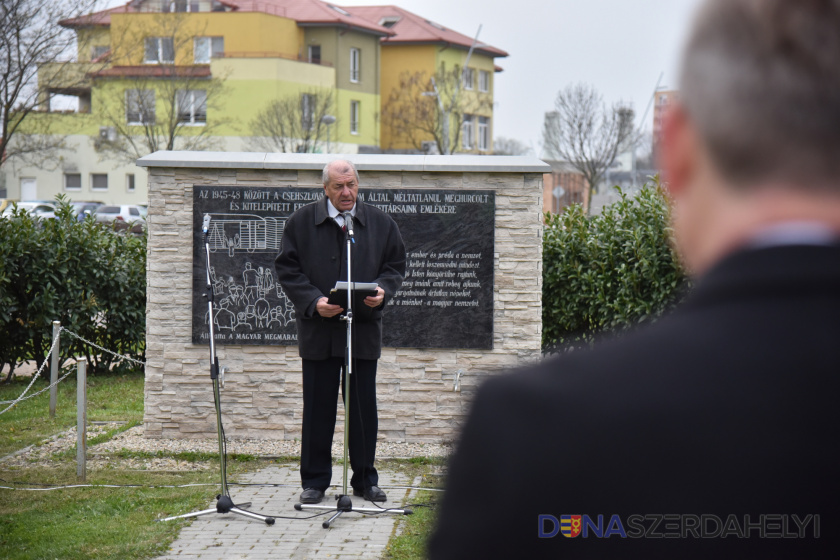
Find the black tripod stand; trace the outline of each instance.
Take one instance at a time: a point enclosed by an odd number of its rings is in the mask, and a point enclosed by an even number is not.
[[[308,510],[333,511],[335,512],[328,520],[322,523],[323,528],[328,529],[333,521],[346,512],[356,512],[366,514],[376,514],[387,513],[407,515],[413,513],[411,509],[354,507],[348,492],[348,453],[350,406],[350,379],[353,368],[353,360],[352,356],[353,342],[352,328],[353,324],[353,293],[354,287],[351,276],[352,265],[352,246],[355,242],[352,217],[349,212],[344,212],[343,216],[345,224],[347,287],[347,304],[345,317],[346,329],[345,371],[344,382],[344,431],[343,476],[342,492],[337,498],[336,506],[326,506],[297,503],[294,507],[297,511]]]
[[[213,513],[234,513],[265,522],[268,525],[273,525],[275,521],[274,517],[263,516],[243,509],[239,506],[248,507],[250,503],[235,505],[229,494],[226,476],[226,448],[221,414],[220,401],[219,373],[220,369],[215,347],[214,312],[213,306],[214,298],[210,274],[210,257],[209,236],[210,216],[205,214],[203,224],[203,230],[206,261],[206,296],[208,300],[210,347],[210,374],[213,385],[214,400],[215,404],[219,447],[221,482],[221,493],[216,496],[217,502],[214,508],[161,519],[158,521],[166,521],[183,518],[196,517]]]

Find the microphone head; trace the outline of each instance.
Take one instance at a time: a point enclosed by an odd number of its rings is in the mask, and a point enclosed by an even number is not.
[[[209,214],[205,214],[203,220],[203,224],[202,228],[205,233],[209,230],[209,229],[211,218]]]

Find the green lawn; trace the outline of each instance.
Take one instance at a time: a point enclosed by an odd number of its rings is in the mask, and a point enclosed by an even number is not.
[[[24,489],[77,484],[74,452],[64,452],[55,456],[50,466],[34,465],[23,468],[10,468],[0,465],[0,485],[16,489],[0,489],[0,549],[5,559],[147,559],[163,553],[187,521],[157,523],[153,520],[177,512],[204,509],[217,491],[218,471],[171,474],[114,470],[88,471],[87,483],[91,485],[141,485],[141,488],[99,488],[93,487],[41,490]],[[59,385],[56,419],[49,419],[49,392],[20,403],[0,417],[0,457],[21,449],[74,426],[76,422],[76,377],[72,375]],[[131,374],[88,378],[88,421],[127,421],[127,426],[143,421],[143,375]],[[31,380],[22,378],[0,386],[0,400],[13,400],[21,394]],[[183,488],[150,488],[150,486],[173,486],[206,482],[211,485]],[[39,379],[30,390],[30,394],[47,385]],[[89,442],[112,436],[112,432]]]
[[[436,503],[442,497],[440,492],[420,490],[408,507],[414,511],[412,515],[399,517],[398,529],[387,545],[386,558],[390,560],[421,560],[426,558],[426,541],[434,527],[436,519]],[[428,475],[433,466],[444,464],[444,460],[437,458],[415,458],[408,462],[415,476],[422,475],[421,487],[435,488],[442,483],[442,477]]]
[[[146,560],[163,554],[188,520],[160,523],[156,519],[183,512],[205,509],[218,491],[217,455],[202,453],[179,453],[178,459],[205,462],[192,471],[177,474],[148,471],[141,472],[117,468],[88,471],[86,488],[45,489],[57,486],[77,484],[74,451],[67,450],[53,455],[48,465],[32,464],[22,468],[0,467],[0,485],[11,489],[0,488],[0,556],[5,559],[99,559]],[[75,375],[60,383],[56,419],[49,420],[49,392],[19,404],[0,416],[0,457],[39,442],[76,425]],[[88,377],[88,421],[125,421],[127,425],[89,440],[89,445],[108,439],[126,427],[142,422],[143,408],[143,375],[135,374]],[[415,514],[400,518],[400,535],[391,538],[386,557],[397,560],[421,559],[425,557],[425,541],[434,523],[434,507],[413,507]],[[394,461],[393,466],[414,475],[425,475],[442,460],[420,458],[409,461]],[[232,481],[236,474],[260,468],[266,462],[242,455],[227,462]],[[0,400],[14,400],[24,389],[30,380],[24,379],[0,385]],[[432,505],[441,496],[436,492],[421,491],[414,502]],[[120,452],[111,455],[114,461],[137,456],[165,456],[161,453]],[[439,477],[422,476],[425,487],[440,484]],[[37,381],[31,392],[43,388],[45,383]],[[166,488],[188,484],[208,484],[183,488]],[[116,485],[120,488],[105,488],[98,485]]]
[[[387,558],[395,560],[420,560],[426,557],[426,541],[434,526],[437,511],[432,507],[439,498],[439,492],[419,491],[413,503],[426,505],[430,507],[413,507],[414,514],[400,519],[400,534],[392,537],[387,548]]]
[[[45,438],[76,425],[76,386],[75,373],[58,385],[56,415],[54,419],[49,419],[49,391],[20,403],[0,416],[0,457],[41,441]],[[142,374],[127,374],[123,375],[91,377],[87,378],[88,411],[87,415],[88,421],[112,421],[141,422],[143,414],[143,387],[144,379]],[[31,379],[23,378],[0,384],[0,401],[15,400],[26,388]],[[27,394],[34,393],[48,385],[39,378]],[[0,405],[1,411],[9,405]]]
[[[217,485],[182,488],[75,488],[44,491],[16,490],[0,490],[0,549],[3,557],[10,560],[22,559],[148,559],[164,553],[187,521],[159,523],[153,520],[177,512],[205,509]],[[187,473],[180,475],[126,472],[103,470],[88,476],[88,484],[163,486],[196,483],[214,483],[215,473]],[[3,486],[38,487],[42,484],[75,484],[75,464],[71,461],[59,469],[30,468],[1,474]]]

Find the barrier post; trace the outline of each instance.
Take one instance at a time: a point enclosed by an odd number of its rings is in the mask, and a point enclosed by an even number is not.
[[[86,377],[86,361],[82,359],[78,362],[77,369],[77,478],[82,482],[86,482]]]
[[[52,340],[55,344],[51,357],[50,391],[49,408],[49,414],[51,419],[55,419],[57,399],[57,387],[56,383],[58,378],[60,342],[55,342],[56,337],[60,334],[60,321],[52,321]]]

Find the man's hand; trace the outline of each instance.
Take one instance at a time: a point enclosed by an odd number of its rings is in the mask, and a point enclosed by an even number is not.
[[[383,303],[385,292],[381,287],[377,286],[377,296],[369,296],[365,298],[364,303],[368,306],[373,308],[377,307]]]
[[[328,297],[321,297],[316,304],[316,310],[320,316],[327,318],[335,316],[339,314],[345,310],[339,305],[333,305],[328,303]],[[365,299],[371,299],[370,297]]]

